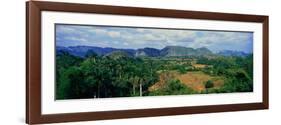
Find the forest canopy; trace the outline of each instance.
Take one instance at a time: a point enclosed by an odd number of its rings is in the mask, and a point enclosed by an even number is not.
[[[72,99],[95,98],[126,97],[149,96],[174,95],[191,94],[225,93],[238,92],[253,92],[253,55],[251,54],[244,56],[224,56],[220,55],[212,56],[189,56],[179,57],[175,56],[165,57],[156,57],[140,56],[136,57],[122,51],[115,51],[109,54],[101,55],[89,50],[84,57],[74,55],[68,52],[63,51],[56,54],[56,99]]]

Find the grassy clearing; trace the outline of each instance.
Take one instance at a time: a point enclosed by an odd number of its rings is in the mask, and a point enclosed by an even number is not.
[[[165,86],[165,81],[167,81],[169,79],[176,79],[180,80],[181,83],[198,92],[204,91],[205,89],[205,84],[208,80],[212,80],[214,84],[214,88],[220,88],[224,83],[224,78],[222,77],[215,76],[211,76],[200,71],[191,71],[184,74],[181,74],[175,71],[168,71],[170,72],[162,73],[158,76],[160,80],[148,89],[151,91],[159,89]]]

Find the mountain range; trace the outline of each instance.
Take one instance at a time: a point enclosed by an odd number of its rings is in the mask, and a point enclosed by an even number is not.
[[[89,52],[93,52],[98,55],[101,56],[110,56],[110,54],[119,53],[125,53],[125,55],[132,57],[169,57],[190,56],[213,56],[217,55],[228,56],[245,56],[250,55],[246,53],[241,51],[237,51],[227,50],[216,53],[214,53],[207,48],[205,47],[194,49],[194,48],[179,46],[167,46],[162,49],[148,48],[149,47],[137,49],[121,49],[108,47],[102,48],[104,47],[86,46],[75,46],[65,47],[57,46],[56,48],[56,52],[57,54],[61,54],[62,52],[66,52],[72,55],[80,57],[85,57]]]
[[[221,55],[226,56],[239,56],[243,57],[249,55],[249,54],[242,51],[238,51],[226,50],[222,50],[224,51],[221,51],[217,54]]]

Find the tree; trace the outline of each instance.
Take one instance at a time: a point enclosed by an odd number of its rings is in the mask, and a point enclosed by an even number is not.
[[[56,99],[63,99],[70,98],[74,98],[75,95],[74,95],[77,91],[72,89],[72,86],[76,84],[73,83],[77,80],[69,76],[74,75],[72,76],[77,75],[80,79],[80,75],[78,67],[81,62],[82,62],[82,58],[71,55],[67,52],[61,51],[63,52],[58,52],[56,56]],[[73,94],[69,92],[74,91],[75,91]],[[83,83],[80,85],[84,85]],[[80,86],[75,86],[78,87]]]
[[[181,80],[175,79],[171,79],[166,82],[164,87],[157,90],[155,90],[149,93],[149,95],[177,95],[188,94],[192,94],[196,93],[196,92],[192,90],[192,89],[187,86],[186,86],[179,81]]]
[[[205,83],[205,88],[207,89],[215,87],[214,86],[214,85],[213,81],[209,80]]]
[[[86,83],[84,82],[84,78],[80,68],[76,67],[71,67],[68,69],[63,73],[59,82],[60,83],[57,87],[57,91],[56,89],[57,95],[57,99],[67,99],[84,98],[89,98],[92,96],[88,93],[88,87]]]

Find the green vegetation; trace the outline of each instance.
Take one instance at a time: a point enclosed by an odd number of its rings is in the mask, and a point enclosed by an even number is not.
[[[177,95],[188,94],[192,94],[196,93],[196,92],[187,86],[186,86],[183,84],[178,80],[172,79],[173,80],[169,80],[163,88],[150,92],[149,95],[153,96],[158,95]]]
[[[211,93],[249,92],[253,92],[253,56],[251,55],[244,57],[235,57],[217,56],[212,58],[204,57],[131,57],[122,52],[116,52],[103,56],[99,56],[93,52],[88,52],[86,58],[76,57],[66,52],[56,55],[56,99],[70,99],[93,98],[123,97],[142,96],[173,95]],[[217,84],[214,80],[210,79],[206,81],[202,91],[197,90],[175,77],[171,72],[175,72],[184,75],[190,72],[195,72],[198,71],[210,76],[223,78],[223,84]]]
[[[205,83],[205,87],[206,89],[214,87],[214,85],[213,81],[209,80]]]

